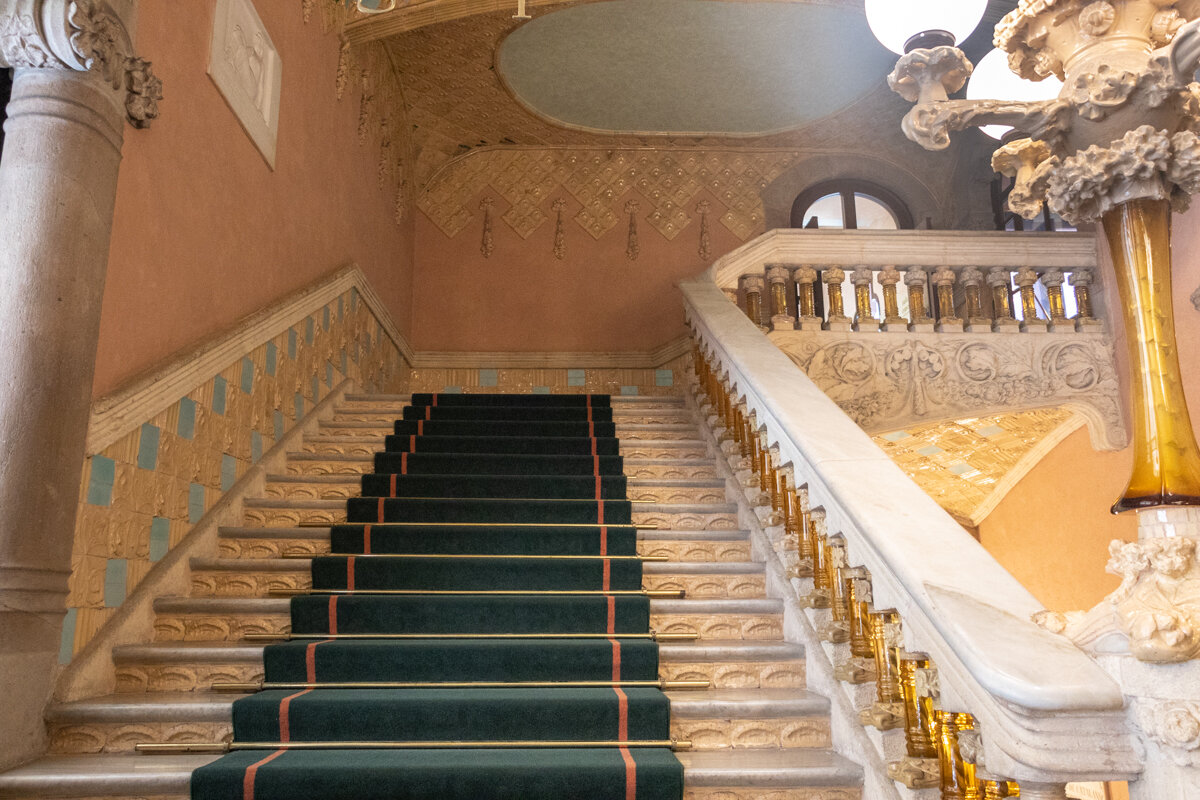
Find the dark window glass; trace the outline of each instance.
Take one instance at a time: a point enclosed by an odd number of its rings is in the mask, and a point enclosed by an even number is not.
[[[13,71],[10,69],[0,69],[0,152],[2,152],[4,140],[3,124],[7,119],[7,106],[11,96],[13,77]]]

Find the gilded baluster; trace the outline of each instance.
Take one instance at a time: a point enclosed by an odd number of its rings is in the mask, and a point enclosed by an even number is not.
[[[825,529],[825,513],[817,509],[809,514],[809,556],[812,569],[813,589],[806,597],[801,598],[801,603],[808,607],[820,609],[829,608],[830,598],[829,578],[826,560],[826,552],[827,537]]]
[[[938,711],[940,782],[942,800],[982,800],[981,788],[975,774],[975,765],[964,758],[960,744],[960,734],[969,731],[974,731],[974,721],[970,714]]]
[[[971,265],[961,270],[958,277],[960,282],[963,286],[966,300],[966,318],[964,328],[965,332],[985,332],[991,330],[991,320],[985,316],[982,305],[982,287],[985,278],[979,270]]]
[[[767,436],[766,428],[762,427],[757,433],[759,445],[758,475],[760,491],[767,495],[769,500],[772,481],[772,466],[773,462]]]
[[[1020,291],[1023,319],[1020,324],[1020,330],[1026,332],[1044,332],[1048,330],[1048,323],[1039,317],[1034,287],[1038,280],[1038,273],[1030,267],[1022,267],[1017,271],[1015,281]]]
[[[901,644],[900,614],[894,610],[883,610],[870,615],[872,645],[876,668],[876,701],[874,705],[859,712],[862,725],[870,725],[882,731],[896,729],[904,724],[903,698],[893,652]]]
[[[939,318],[936,327],[937,332],[962,332],[963,320],[955,316],[953,288],[958,276],[952,269],[942,266],[935,271],[932,277],[937,293],[938,314]]]
[[[845,272],[838,266],[827,266],[822,273],[822,281],[826,284],[828,300],[827,319],[822,328],[829,331],[851,331],[851,319],[845,315],[842,288],[845,278]]]
[[[904,279],[908,292],[910,315],[909,332],[934,332],[934,320],[929,316],[926,306],[925,297],[928,280],[928,273],[922,267],[911,267],[905,274]]]
[[[1011,304],[1011,279],[1009,270],[998,267],[992,267],[987,274],[986,281],[992,290],[993,312],[992,330],[997,331],[1018,329],[1019,324],[1013,316]]]
[[[841,577],[844,587],[848,617],[847,621],[849,636],[849,655],[835,666],[834,676],[837,680],[853,684],[869,683],[875,680],[875,669],[874,654],[871,646],[870,617],[871,591],[869,573],[864,567],[841,569]]]
[[[845,541],[842,536],[827,538],[825,550],[825,564],[829,593],[831,621],[820,629],[822,638],[834,644],[841,644],[849,641],[849,614],[842,571],[848,568]]]
[[[856,309],[853,330],[860,332],[877,332],[879,328],[879,321],[874,317],[871,306],[872,292],[873,272],[870,267],[863,265],[856,268],[851,274],[850,278],[854,288]]]
[[[1081,268],[1075,270],[1070,278],[1070,283],[1073,288],[1078,311],[1075,320],[1076,331],[1099,330],[1103,327],[1101,321],[1095,318],[1090,292],[1090,287],[1094,280],[1094,271],[1089,268]]]
[[[1040,280],[1047,292],[1049,313],[1048,327],[1050,331],[1061,330],[1067,327],[1067,319],[1063,294],[1063,285],[1065,278],[1061,270],[1051,268],[1042,273]]]
[[[882,288],[884,309],[884,318],[880,329],[884,331],[907,330],[908,321],[899,314],[897,291],[897,285],[901,280],[901,275],[894,265],[885,266],[879,273],[878,278]]]
[[[904,705],[906,756],[901,761],[888,763],[888,776],[911,789],[930,789],[940,787],[940,768],[938,758],[938,745],[934,699],[936,695],[936,672],[930,668],[929,657],[921,653],[908,653],[897,648],[901,691]]]
[[[1011,781],[992,781],[990,780],[983,783],[985,800],[1003,800],[1006,798],[1013,798],[1020,797],[1020,789],[1018,783]]]
[[[787,286],[792,277],[790,271],[786,266],[777,264],[767,264],[767,279],[771,301],[771,329],[776,330],[794,330],[796,326],[796,321],[788,312]]]
[[[816,315],[815,294],[815,285],[817,278],[816,270],[810,266],[802,266],[792,270],[792,280],[796,285],[798,326],[800,330],[821,330],[822,320]]]
[[[764,278],[760,275],[748,274],[742,276],[742,283],[746,299],[745,312],[747,316],[756,326],[763,328],[762,299],[764,288]]]
[[[808,492],[807,488],[797,487],[794,499],[796,512],[795,525],[796,525],[797,561],[795,573],[795,577],[808,577],[812,575],[813,571],[811,556],[811,527],[812,523]]]

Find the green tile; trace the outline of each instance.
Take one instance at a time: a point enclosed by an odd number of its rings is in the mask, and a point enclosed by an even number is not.
[[[586,374],[584,369],[567,369],[567,385],[571,387],[581,387],[586,385]]]
[[[452,394],[459,394],[463,391],[461,386],[453,385],[447,385],[442,390],[443,393]]]
[[[295,361],[297,353],[297,331],[292,327],[288,332],[288,358]]]
[[[320,398],[320,382],[317,376],[313,375],[311,379],[311,394],[314,406]]]
[[[674,374],[673,370],[665,369],[657,369],[655,372],[655,378],[656,386],[665,387],[669,387],[674,385]]]
[[[897,431],[885,434],[881,437],[887,441],[896,442],[909,438],[911,438],[911,434],[905,431]]]
[[[72,607],[66,611],[63,623],[60,641],[60,646],[58,658],[58,664],[63,665],[70,663],[73,656],[73,650],[77,619],[78,609]]]
[[[254,363],[249,357],[244,357],[242,361],[242,366],[240,378],[240,387],[242,392],[246,394],[251,394],[253,389]]]
[[[958,462],[960,463],[953,464],[948,467],[949,471],[954,474],[960,476],[966,473],[973,471],[973,468],[968,464],[964,462]]]
[[[348,358],[346,350],[343,348],[340,352],[340,370],[344,378],[348,375]]]
[[[177,435],[183,438],[190,440],[194,437],[194,433],[196,413],[196,401],[187,396],[180,399],[179,410],[179,421],[177,427]]]
[[[137,459],[137,466],[142,469],[151,470],[156,469],[159,442],[160,438],[160,429],[154,425],[146,423],[141,426]]]
[[[294,403],[295,417],[298,422],[304,415],[304,400],[303,395],[298,391],[294,396]]]
[[[325,369],[326,376],[325,380],[327,387],[332,387],[333,380],[334,368],[331,362],[327,361],[326,364],[326,371]]]
[[[479,385],[482,387],[494,387],[498,385],[498,369],[479,369]]]
[[[305,342],[310,345],[313,344],[315,336],[315,331],[314,320],[312,316],[308,316],[305,321]]]
[[[265,370],[268,376],[275,376],[277,369],[278,350],[274,342],[268,342],[266,349]]]
[[[92,456],[87,497],[87,502],[92,505],[103,506],[111,506],[113,487],[115,480],[115,462],[110,458],[99,455]]]
[[[977,430],[978,434],[985,437],[989,437],[999,435],[1005,433],[1005,429],[997,425],[992,425],[986,426]]]
[[[359,296],[358,291],[356,287],[352,287],[350,291],[350,306],[353,313],[357,308]]]
[[[276,441],[282,439],[284,434],[284,416],[281,410],[276,409],[273,413],[273,423],[274,437]]]
[[[549,386],[536,386],[532,388],[532,393],[537,394],[550,394],[551,390]]]
[[[219,375],[214,378],[213,387],[213,393],[212,410],[217,414],[224,415],[226,410],[226,400],[227,382],[224,377]]]
[[[328,304],[322,308],[322,326],[323,330],[328,331],[330,326],[330,310]]]
[[[151,523],[149,547],[149,561],[156,562],[160,560],[167,554],[169,549],[170,523],[168,518],[154,517]]]
[[[943,449],[935,445],[928,445],[917,450],[916,452],[921,455],[928,456],[932,456],[940,454],[944,452]]]
[[[339,321],[343,320],[344,316],[344,301],[342,296],[339,296],[337,300],[337,317]]]
[[[220,480],[221,490],[225,492],[229,491],[236,481],[237,477],[236,472],[236,460],[231,454],[223,454],[220,472]]]
[[[195,483],[191,483],[189,487],[188,506],[188,515],[189,523],[193,524],[197,522],[204,516],[205,510],[205,490],[203,485]]]
[[[263,444],[262,435],[257,431],[251,431],[251,457],[252,463],[256,463],[262,458]]]
[[[638,386],[620,386],[620,394],[624,396],[629,396],[638,395]]]
[[[127,592],[127,559],[111,558],[107,560],[104,583],[104,603],[106,607],[111,608],[119,607],[125,600]]]

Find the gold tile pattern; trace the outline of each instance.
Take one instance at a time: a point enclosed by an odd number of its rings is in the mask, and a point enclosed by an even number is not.
[[[356,290],[351,290],[244,354],[175,403],[84,462],[67,603],[74,619],[73,638],[64,644],[64,655],[78,653],[154,566],[154,562],[183,539],[199,516],[211,509],[229,487],[276,443],[276,433],[285,433],[347,377],[362,391],[406,392],[408,366]],[[103,472],[111,461],[112,487],[107,490]],[[153,528],[166,538],[152,545]]]

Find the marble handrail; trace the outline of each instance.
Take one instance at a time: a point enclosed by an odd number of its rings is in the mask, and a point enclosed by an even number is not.
[[[849,562],[870,570],[877,608],[895,607],[904,617],[905,648],[928,653],[939,669],[944,705],[971,712],[979,720],[987,772],[1022,781],[1057,783],[1084,780],[1124,780],[1136,775],[1142,766],[1126,722],[1121,689],[1088,655],[1029,621],[1043,606],[884,454],[857,425],[800,370],[706,276],[681,283],[686,316],[701,350],[766,430],[767,440],[794,469],[797,486],[807,486],[811,507],[824,509],[828,531],[845,536]]]

